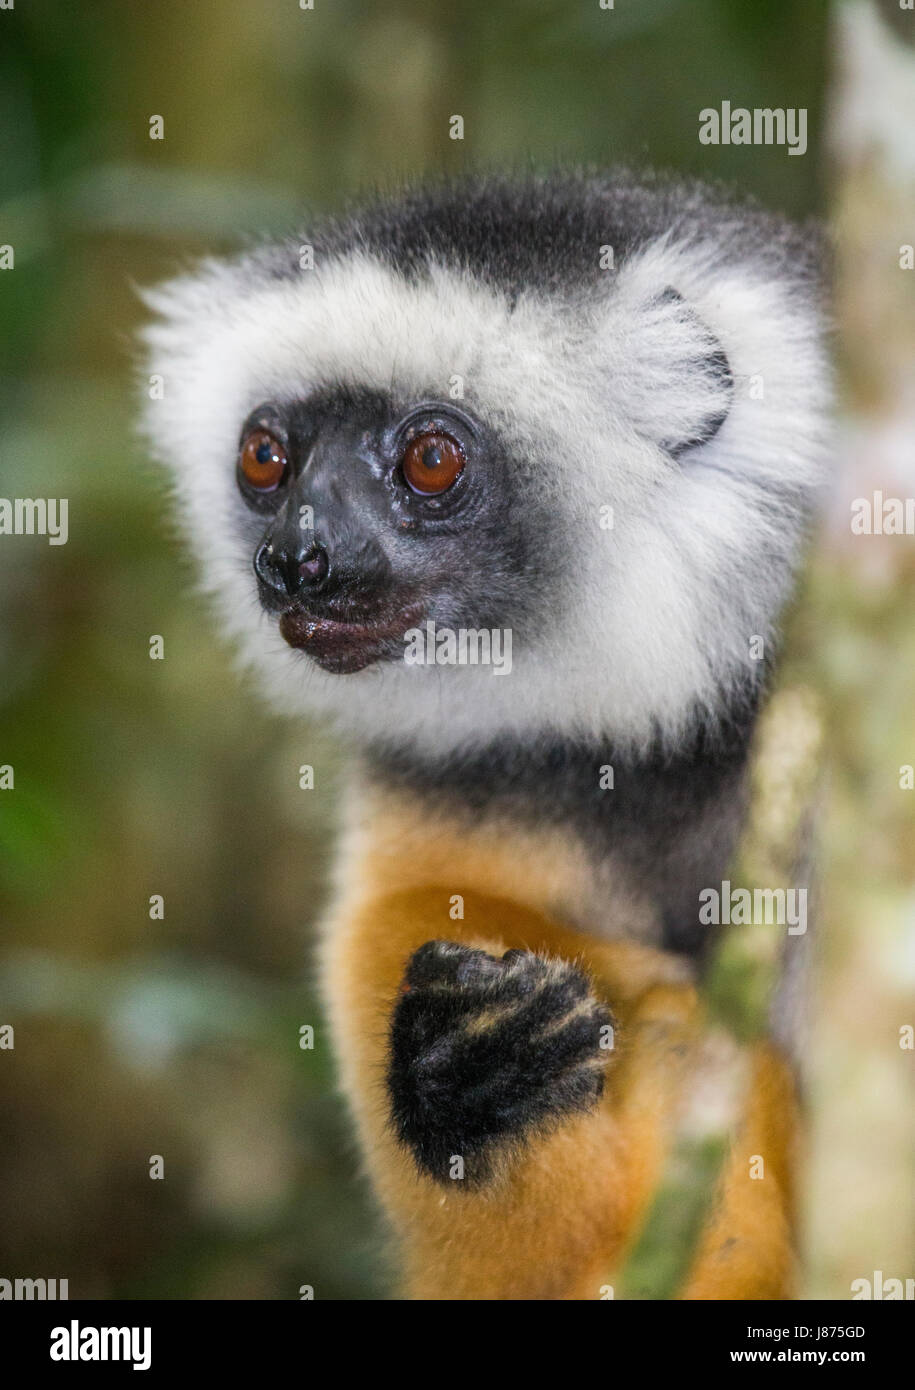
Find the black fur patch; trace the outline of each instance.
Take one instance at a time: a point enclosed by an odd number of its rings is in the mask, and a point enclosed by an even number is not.
[[[455,1157],[463,1160],[463,1181],[476,1185],[491,1176],[493,1156],[507,1142],[523,1140],[533,1129],[551,1126],[567,1114],[592,1108],[603,1091],[603,1064],[610,1052],[601,1046],[601,1028],[611,1023],[609,1011],[592,996],[586,976],[570,963],[513,949],[499,959],[479,950],[446,941],[429,941],[411,957],[394,1013],[390,1043],[388,1079],[395,1130],[424,1172],[442,1182],[450,1182]]]
[[[819,279],[824,259],[823,240],[812,225],[798,226],[709,184],[616,168],[599,173],[557,171],[542,175],[475,176],[422,183],[350,210],[349,215],[321,220],[306,235],[318,258],[362,252],[389,264],[405,276],[422,276],[432,262],[463,268],[507,292],[512,299],[529,290],[575,294],[606,279],[597,252],[604,243],[613,246],[618,263],[662,234],[698,241],[706,239],[723,262],[747,256],[808,287]],[[256,260],[270,276],[299,279],[299,236],[287,243],[258,254]]]
[[[488,814],[502,814],[530,826],[554,825],[580,838],[597,863],[610,854],[628,867],[633,881],[645,885],[664,926],[661,946],[703,963],[717,932],[699,921],[699,889],[722,881],[742,823],[749,744],[763,690],[762,675],[739,696],[735,695],[729,716],[712,725],[698,719],[675,753],[656,748],[637,756],[607,745],[558,739],[524,740],[498,739],[487,746],[430,760],[405,747],[374,749],[368,770],[385,786],[402,786],[436,804],[444,797],[476,822]],[[605,763],[615,767],[615,789],[602,792],[597,771]]]

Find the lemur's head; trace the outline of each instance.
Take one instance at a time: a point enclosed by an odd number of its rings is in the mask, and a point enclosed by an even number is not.
[[[158,318],[147,330],[148,372],[162,379],[146,410],[147,431],[173,476],[190,543],[226,625],[283,709],[326,709],[369,738],[442,750],[506,733],[556,732],[639,742],[658,734],[674,739],[696,712],[717,712],[759,681],[760,655],[785,596],[821,458],[827,383],[811,286],[816,253],[805,234],[689,187],[577,178],[452,185],[408,196],[228,263],[214,262],[148,296]]]

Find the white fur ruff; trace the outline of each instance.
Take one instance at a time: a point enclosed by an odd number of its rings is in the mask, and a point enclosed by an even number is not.
[[[439,265],[414,284],[364,254],[341,257],[293,280],[268,279],[245,262],[211,264],[146,296],[157,317],[146,331],[147,371],[164,377],[164,399],[148,402],[145,425],[160,459],[171,468],[184,522],[202,559],[201,574],[232,637],[280,709],[333,715],[361,737],[390,737],[393,724],[411,745],[439,752],[511,732],[524,737],[554,731],[638,745],[659,734],[673,744],[697,707],[716,710],[752,661],[751,638],[771,639],[801,541],[800,498],[808,498],[824,472],[829,378],[816,312],[796,285],[772,277],[770,265],[736,264],[704,245],[667,239],[656,240],[607,277],[603,294],[567,300],[530,291],[515,302],[464,274]],[[394,391],[399,399],[447,398],[453,377],[463,377],[466,406],[499,427],[557,516],[570,517],[578,542],[535,642],[515,642],[512,676],[496,681],[487,668],[381,665],[348,676],[329,675],[285,643],[258,603],[248,546],[241,543],[235,467],[240,424],[261,401],[292,399],[337,382]],[[703,348],[700,320],[721,340],[735,380],[729,415],[716,437],[675,463],[660,445],[673,435],[686,435],[727,400],[721,381],[694,370]],[[601,529],[601,507],[613,507],[614,529]],[[658,298],[670,286],[686,301]]]

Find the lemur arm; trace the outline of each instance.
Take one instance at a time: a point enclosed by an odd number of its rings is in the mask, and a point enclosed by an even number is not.
[[[773,1300],[793,1297],[796,1280],[795,1203],[794,1183],[800,1122],[796,1083],[790,1066],[770,1043],[762,1043],[756,1048],[741,1119],[722,1172],[718,1194],[680,1297],[690,1300]]]
[[[370,1177],[402,1243],[407,1295],[424,1299],[598,1299],[610,1273],[622,1257],[659,1176],[693,1028],[695,996],[691,985],[671,980],[671,959],[645,947],[595,943],[516,903],[473,892],[463,894],[463,921],[449,918],[450,888],[426,886],[366,899],[331,922],[325,944],[324,979],[346,1090],[354,1107]],[[554,1055],[563,1032],[587,1022],[593,1033],[609,1004],[617,1027],[613,1052],[567,1055],[565,1070],[541,1076],[529,1101],[500,1110],[497,1077],[494,1095],[483,1086],[481,1100],[506,1118],[506,1128],[493,1136],[488,1175],[452,1180],[447,1167],[430,1171],[402,1141],[392,1120],[391,1056],[392,1022],[407,998],[418,1030],[434,1063],[467,1036],[492,1035],[495,1057],[504,1055],[495,1031],[509,1027],[504,1053],[516,1056],[524,1041],[517,1031],[518,1015],[535,996],[530,1047]],[[570,1078],[584,1084],[588,1108],[550,1112],[550,1101],[568,1102]],[[457,1102],[446,1088],[433,1092],[436,1132],[447,1131],[447,1106]],[[473,993],[479,970],[505,979],[508,991]],[[585,962],[596,996],[574,983],[581,977],[573,962]],[[596,1066],[606,1071],[602,1096],[588,1092]],[[423,1028],[434,1028],[436,1012],[449,1022],[431,1041]],[[535,952],[501,963],[505,951]],[[531,963],[545,956],[553,963],[544,971]],[[436,1165],[434,1144],[426,1157]]]

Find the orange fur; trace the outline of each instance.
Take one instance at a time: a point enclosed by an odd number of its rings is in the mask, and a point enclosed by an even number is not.
[[[799,1122],[795,1083],[787,1064],[766,1044],[757,1048],[742,1117],[721,1178],[716,1204],[699,1244],[682,1296],[693,1300],[748,1299],[770,1300],[790,1297],[796,1284],[795,1227],[795,1176]]]
[[[579,852],[558,837],[518,836],[506,826],[481,831],[430,819],[404,799],[365,793],[362,825],[350,835],[337,904],[327,923],[323,946],[323,979],[344,1087],[351,1102],[369,1174],[399,1243],[407,1296],[425,1299],[596,1299],[633,1241],[662,1172],[699,1023],[697,992],[681,962],[649,944],[591,936],[560,921],[581,916],[583,865]],[[497,953],[516,947],[573,960],[586,970],[617,1021],[616,1047],[609,1057],[603,1099],[592,1113],[571,1117],[550,1133],[534,1133],[521,1149],[508,1152],[492,1183],[480,1189],[444,1188],[420,1172],[391,1130],[385,1072],[391,1013],[408,958],[420,945],[438,937]],[[780,1272],[765,1287],[776,1287],[786,1261],[770,1247],[787,1245],[787,1208],[782,1214],[788,1142],[779,1130],[768,1183],[741,1183],[743,1153],[735,1151],[734,1173],[710,1241],[718,1255],[701,1258],[691,1277],[687,1297],[779,1297],[738,1290],[762,1287],[757,1271],[728,1256],[729,1276],[714,1272],[724,1231],[737,1230],[742,1250]],[[774,1064],[760,1073],[759,1101],[750,1113],[742,1145],[761,1153],[783,1097]],[[455,894],[463,899],[463,918],[453,912]]]

